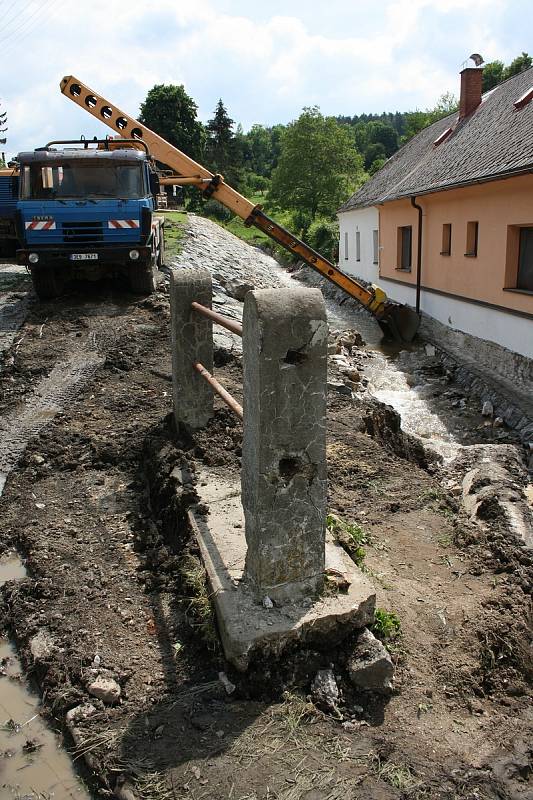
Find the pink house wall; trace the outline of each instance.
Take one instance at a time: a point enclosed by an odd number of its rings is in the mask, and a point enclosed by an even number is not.
[[[503,290],[516,286],[518,263],[518,238],[520,226],[533,227],[533,174],[422,196],[416,199],[423,210],[422,285],[427,288],[449,293],[461,298],[482,301],[502,308],[533,314],[533,293]],[[379,207],[380,221],[380,277],[409,284],[416,283],[418,212],[412,207],[409,199],[387,202]],[[412,225],[412,251],[411,272],[398,270],[398,227]],[[478,248],[476,257],[465,257],[468,221],[478,221]],[[451,255],[441,255],[443,227],[445,223],[452,224]]]

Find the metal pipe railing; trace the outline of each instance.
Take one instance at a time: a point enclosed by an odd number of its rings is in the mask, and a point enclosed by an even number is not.
[[[194,369],[210,384],[214,391],[233,412],[243,421],[243,408],[233,397],[205,367],[199,362],[195,362],[193,365]]]
[[[243,328],[241,324],[225,316],[220,314],[205,306],[193,301],[191,306],[194,310],[225,328],[231,332],[242,337]]]

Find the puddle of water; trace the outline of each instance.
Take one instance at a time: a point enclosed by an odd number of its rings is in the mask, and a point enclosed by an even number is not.
[[[11,580],[20,580],[26,577],[26,570],[24,565],[16,553],[9,552],[0,557],[0,586]]]
[[[13,644],[5,638],[0,638],[0,797],[5,800],[90,800],[89,794],[76,775],[69,754],[62,749],[60,740],[40,716],[40,700],[25,678]],[[22,579],[26,573],[24,566],[18,557],[11,553],[0,559],[0,585],[9,580]]]

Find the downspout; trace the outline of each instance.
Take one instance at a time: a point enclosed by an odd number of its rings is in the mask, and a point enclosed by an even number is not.
[[[418,210],[418,230],[417,253],[417,263],[416,286],[416,303],[415,308],[417,314],[420,314],[420,300],[421,288],[422,266],[422,214],[423,210],[421,206],[416,203],[416,196],[411,196],[411,205]]]

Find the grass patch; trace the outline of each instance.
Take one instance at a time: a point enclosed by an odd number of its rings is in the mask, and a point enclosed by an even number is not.
[[[214,613],[207,590],[205,570],[199,558],[190,553],[184,556],[179,569],[182,588],[186,595],[183,599],[187,604],[187,614],[189,622],[200,634],[210,649],[215,649],[218,645],[218,638],[215,625]]]
[[[355,563],[361,568],[366,555],[366,551],[363,545],[369,544],[369,537],[360,526],[354,523],[347,523],[336,515],[329,513],[326,518],[326,525],[328,530],[334,538],[350,556]]]
[[[165,222],[164,229],[166,258],[170,260],[181,252],[182,244],[185,232],[185,224],[187,220],[187,214],[183,212],[173,211],[163,211]]]
[[[390,762],[382,762],[378,756],[375,756],[373,764],[373,771],[379,778],[398,790],[407,790],[412,789],[419,783],[410,767],[403,765]]]
[[[380,608],[375,610],[374,622],[370,627],[375,636],[382,641],[390,641],[395,639],[401,635],[401,623],[399,618],[394,612],[390,612]]]

